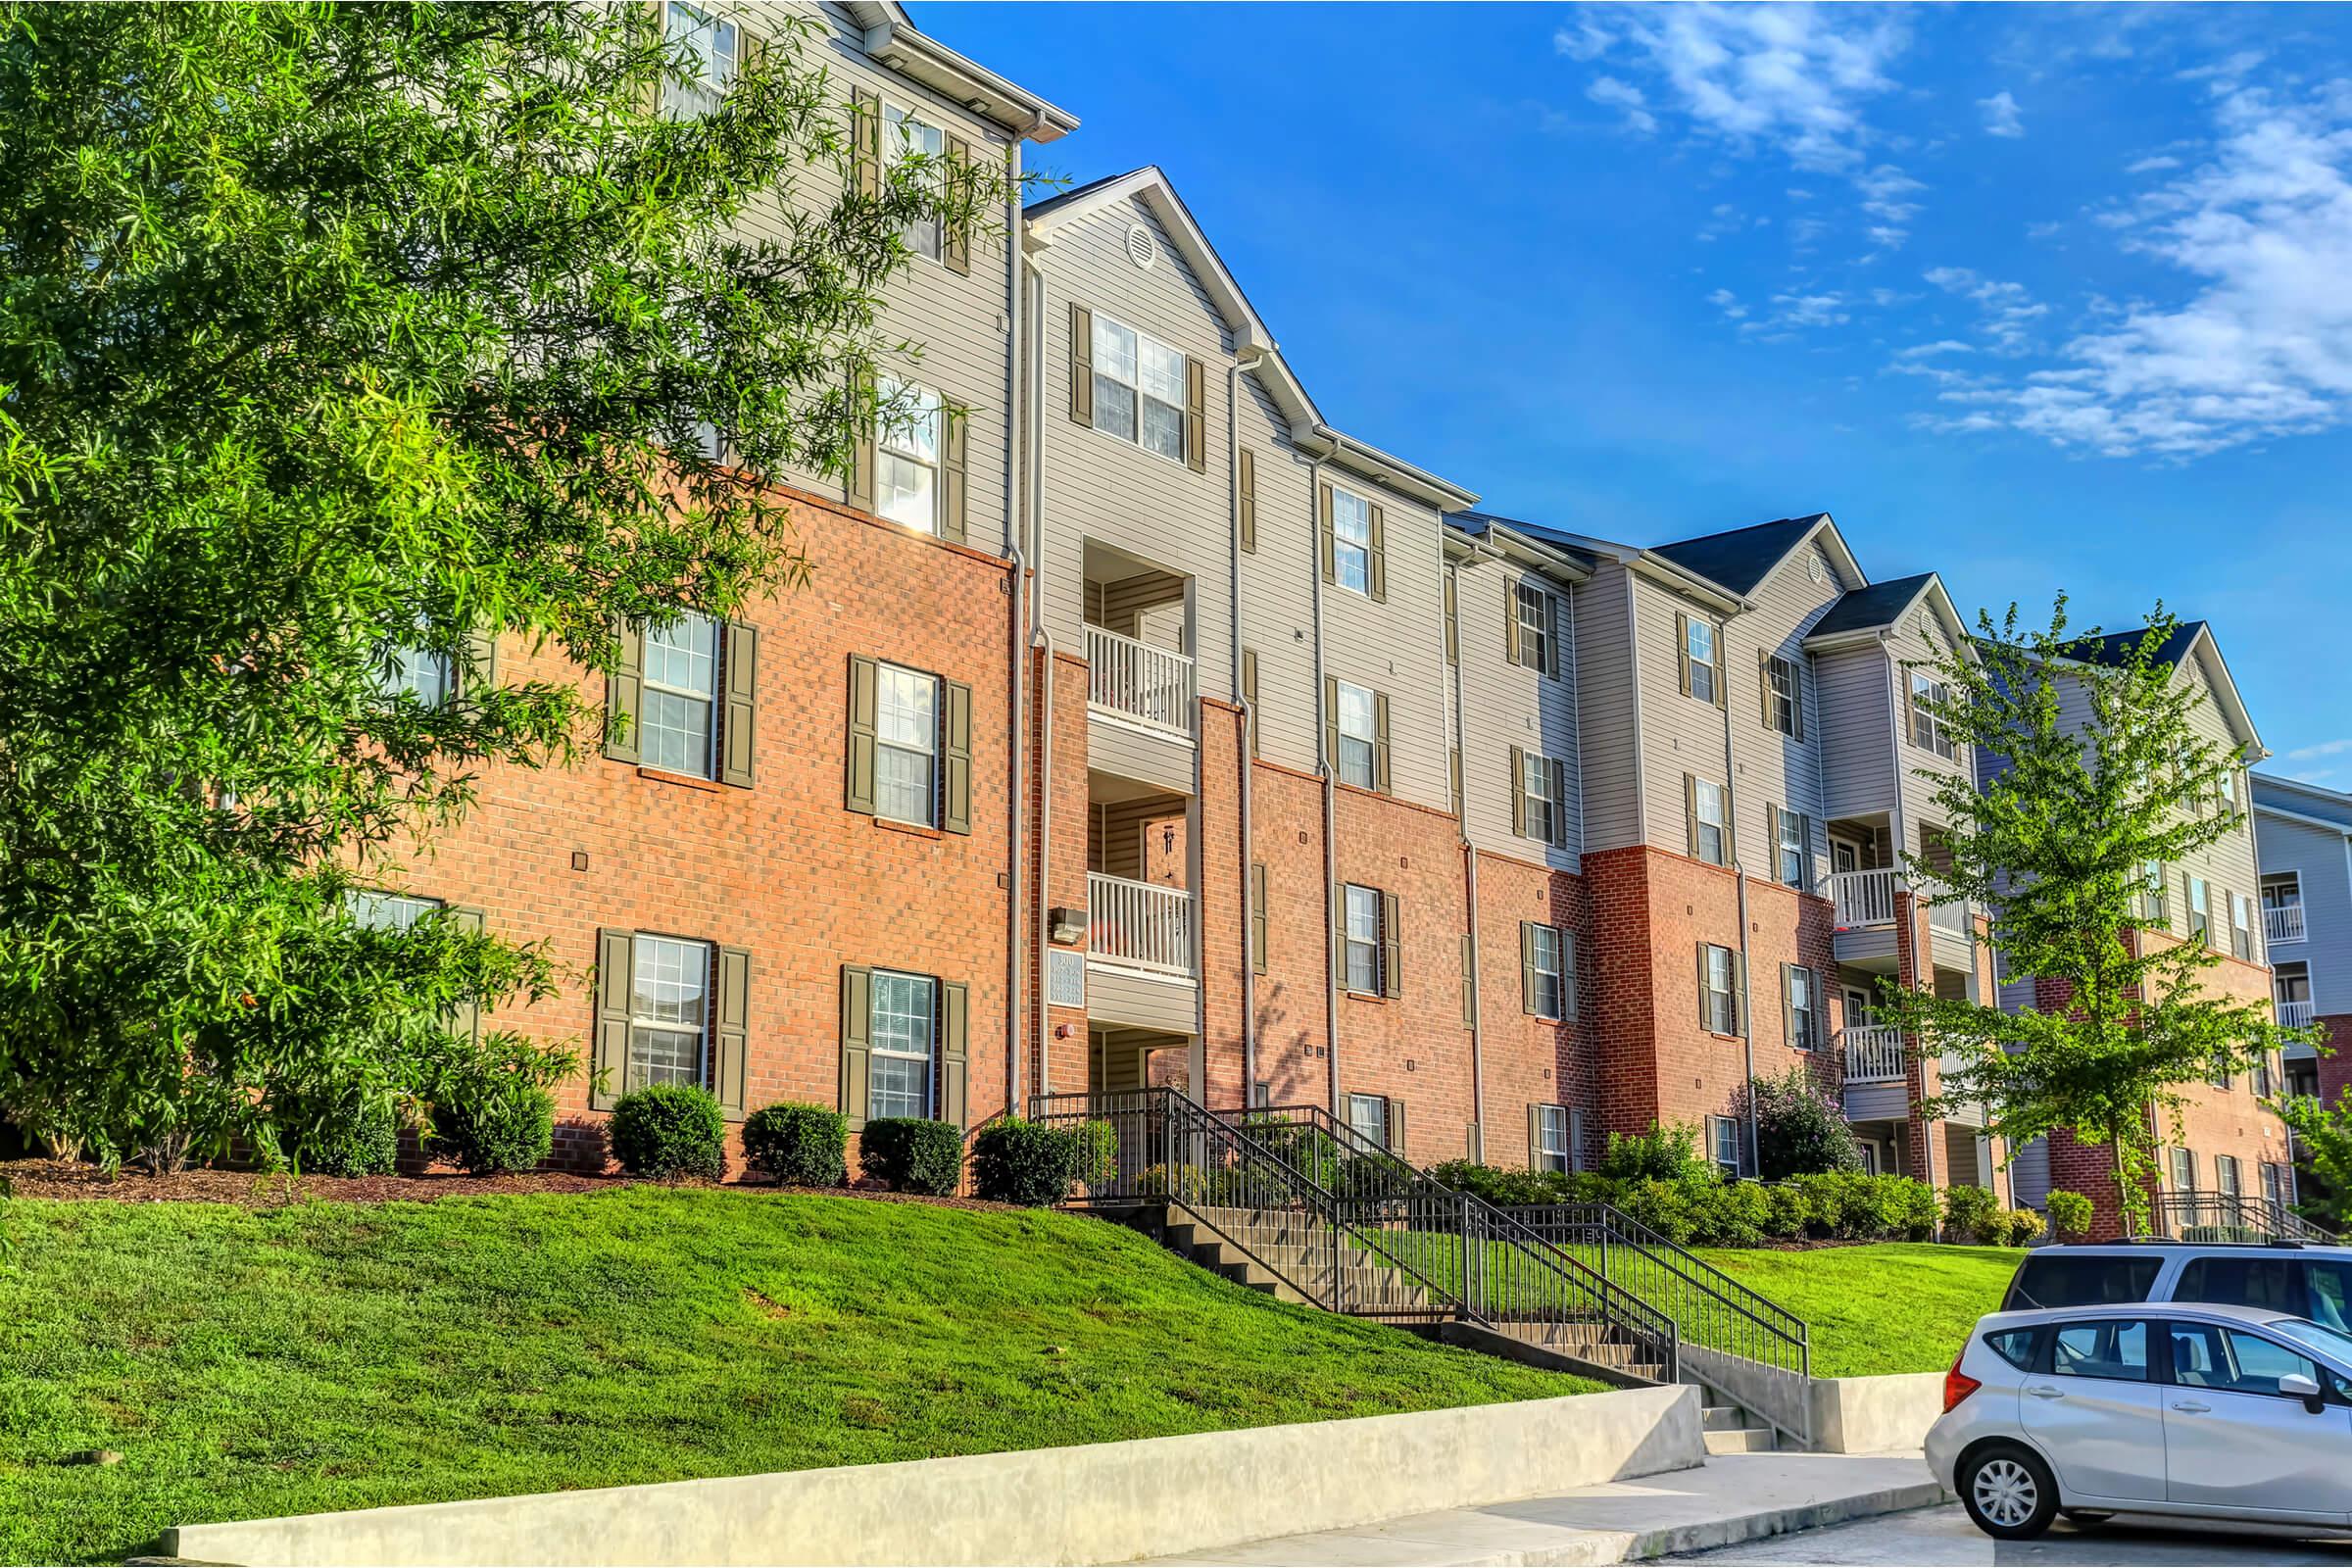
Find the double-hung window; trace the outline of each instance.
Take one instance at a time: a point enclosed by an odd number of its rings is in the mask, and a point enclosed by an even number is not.
[[[1739,1027],[1739,1011],[1737,988],[1737,956],[1731,949],[1711,944],[1699,944],[1700,1022],[1708,1032],[1724,1035],[1737,1034]]]
[[[1808,823],[1804,814],[1775,807],[1774,810],[1776,872],[1778,881],[1790,887],[1803,888],[1806,884]]]
[[[871,992],[868,1118],[899,1117],[928,1118],[932,1115],[935,1049],[937,1042],[937,981],[927,976],[878,969],[871,974]]]
[[[1792,963],[1783,968],[1786,995],[1788,1045],[1791,1050],[1808,1051],[1815,1050],[1820,1041],[1820,1002],[1819,983],[1814,971]]]
[[[1348,1098],[1348,1126],[1358,1137],[1380,1149],[1390,1148],[1389,1102],[1385,1097],[1374,1095],[1350,1094]]]
[[[1690,695],[1695,699],[1712,704],[1719,700],[1718,686],[1717,630],[1713,623],[1693,615],[1687,620],[1685,649]]]
[[[1530,998],[1535,1015],[1556,1019],[1570,1017],[1566,942],[1561,928],[1554,925],[1530,923],[1528,927],[1528,960],[1530,968]]]
[[[641,758],[646,765],[676,773],[709,778],[714,771],[715,700],[718,660],[718,622],[691,612],[645,635],[644,648]]]
[[[2193,876],[2185,877],[2188,909],[2189,937],[2201,945],[2212,945],[2214,929],[2210,906],[2210,886],[2206,879]]]
[[[883,416],[877,441],[876,509],[886,518],[927,533],[937,533],[941,487],[939,473],[945,414],[936,394],[921,388],[887,382],[882,387]]]
[[[2230,950],[2235,956],[2241,959],[2251,960],[2254,954],[2253,924],[2253,901],[2245,895],[2232,893],[2229,898],[2230,917]]]
[[[706,1082],[706,1045],[711,950],[709,943],[638,934],[635,941],[624,1091],[670,1083],[703,1086]]]
[[[1740,1127],[1737,1119],[1725,1116],[1709,1116],[1707,1120],[1709,1158],[1724,1174],[1737,1176],[1742,1167]]]
[[[1187,379],[1186,359],[1182,353],[1096,312],[1092,317],[1093,426],[1137,444],[1160,456],[1180,462],[1185,460]]]
[[[2170,920],[2168,905],[2168,878],[2164,865],[2158,861],[2149,861],[2141,863],[2138,899],[2140,919],[2152,928],[2169,928]]]
[[[1331,493],[1334,578],[1339,586],[1369,596],[1371,592],[1371,560],[1372,554],[1371,508],[1368,500],[1334,486]]]
[[[877,817],[928,826],[937,824],[939,716],[938,711],[939,678],[888,663],[876,665],[874,810]]]
[[[1513,612],[1517,622],[1515,646],[1518,662],[1546,673],[1552,669],[1551,631],[1551,604],[1549,595],[1532,583],[1522,580],[1513,584]]]
[[[1378,789],[1378,700],[1373,691],[1345,682],[1335,682],[1337,742],[1336,767],[1340,781],[1367,789]]]
[[[891,168],[921,159],[921,178],[930,188],[938,188],[947,149],[945,131],[923,122],[909,111],[893,103],[884,109],[884,145]],[[942,256],[943,229],[937,213],[911,220],[902,234],[908,251],[937,262]]]
[[[1569,1109],[1557,1104],[1539,1104],[1534,1107],[1535,1148],[1531,1151],[1534,1169],[1566,1173],[1574,1168]]]
[[[2196,1160],[2193,1151],[2176,1147],[2170,1152],[2171,1185],[2176,1193],[2192,1195],[2197,1191]]]
[[[1522,753],[1520,762],[1522,774],[1521,784],[1525,805],[1525,832],[1527,837],[1547,844],[1560,841],[1562,804],[1557,797],[1555,786],[1562,772],[1551,760],[1532,753]]]
[[[422,919],[445,906],[442,900],[354,888],[346,896],[346,906],[355,923],[366,928],[406,932]]]
[[[451,694],[454,684],[451,661],[443,654],[412,646],[403,646],[389,651],[388,662],[379,679],[379,690],[386,698],[395,698],[404,693],[411,694],[425,708],[439,707]]]
[[[2241,1195],[2241,1181],[2239,1160],[2235,1155],[2223,1154],[2217,1156],[2215,1164],[2216,1192],[2225,1198],[2235,1199]]]
[[[1712,864],[1722,865],[1730,863],[1724,785],[1693,777],[1691,781],[1691,848],[1694,858]]]
[[[1377,995],[1383,992],[1382,960],[1381,893],[1375,889],[1349,884],[1344,886],[1344,990],[1364,995]]]
[[[1767,660],[1766,679],[1769,696],[1769,721],[1773,728],[1789,737],[1801,739],[1803,734],[1801,709],[1801,681],[1795,663],[1775,655]]]
[[[741,56],[741,35],[737,24],[680,0],[670,0],[664,10],[664,43],[683,55],[687,81],[663,80],[662,91],[668,109],[682,118],[699,118],[717,110],[734,78]]]
[[[1928,705],[1943,703],[1947,697],[1947,687],[1923,672],[1914,671],[1910,674],[1912,742],[1946,759],[1954,758],[1955,748],[1949,733]]]

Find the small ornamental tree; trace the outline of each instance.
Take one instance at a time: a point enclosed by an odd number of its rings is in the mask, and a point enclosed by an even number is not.
[[[1923,768],[1945,830],[1948,864],[1904,855],[1915,885],[1994,909],[1990,940],[2011,975],[2061,983],[2063,1006],[2007,1013],[1992,1004],[1884,985],[1880,1020],[1918,1038],[1924,1054],[1957,1057],[1922,1112],[1935,1117],[1971,1102],[1984,1106],[1990,1131],[2015,1149],[2056,1130],[2112,1149],[2124,1215],[2132,1230],[2146,1225],[2160,1126],[2177,1140],[2186,1088],[2220,1073],[2247,1071],[2266,1054],[2312,1036],[2277,1026],[2269,1004],[2208,994],[2199,979],[2221,956],[2200,941],[2146,940],[2151,874],[2242,829],[2230,781],[2241,759],[2198,733],[2191,716],[2203,697],[2161,654],[2178,625],[2160,607],[2142,635],[2124,642],[2070,630],[2061,595],[2047,630],[2023,630],[2014,605],[2000,623],[1981,613],[1979,637],[1925,664],[1946,695],[1914,699],[1950,736],[1999,761],[1981,790],[1972,779]]]
[[[1796,1066],[1781,1079],[1754,1079],[1743,1093],[1752,1100],[1759,1176],[1768,1182],[1791,1176],[1862,1169],[1861,1155],[1838,1099],[1818,1085],[1805,1067]],[[1745,1099],[1735,1109],[1743,1121],[1748,1114]]]
[[[2316,1096],[2287,1096],[2270,1103],[2294,1134],[2296,1152],[2306,1164],[2298,1185],[2303,1200],[2297,1206],[2305,1216],[2338,1232],[2352,1229],[2352,1094],[2339,1099],[2335,1106],[2326,1106]]]

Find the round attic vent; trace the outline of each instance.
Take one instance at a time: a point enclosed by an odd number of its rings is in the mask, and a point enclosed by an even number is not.
[[[1140,269],[1148,269],[1152,266],[1158,255],[1158,248],[1152,233],[1145,226],[1137,222],[1129,226],[1126,235],[1126,251],[1132,263]]]
[[[1821,583],[1826,579],[1828,567],[1823,557],[1817,550],[1808,559],[1808,573],[1811,580],[1816,583]]]

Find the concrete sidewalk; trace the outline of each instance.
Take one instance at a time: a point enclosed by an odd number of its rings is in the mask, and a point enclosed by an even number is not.
[[[1875,1454],[1758,1453],[1717,1456],[1701,1467],[1493,1505],[1412,1515],[1358,1528],[1267,1539],[1210,1552],[1159,1559],[1176,1564],[1344,1564],[1379,1568],[1412,1568],[1416,1565],[1494,1565],[1498,1568],[1560,1564],[1611,1564],[1716,1547],[1805,1529],[1928,1506],[1949,1500],[1916,1451]]]

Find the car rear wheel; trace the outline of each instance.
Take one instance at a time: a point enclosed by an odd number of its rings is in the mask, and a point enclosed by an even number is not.
[[[2058,1499],[2054,1478],[2039,1457],[2021,1447],[2001,1444],[1979,1450],[1966,1459],[1957,1478],[1961,1499],[1972,1520],[1986,1534],[2000,1540],[2030,1540],[2044,1535],[2057,1511]]]

